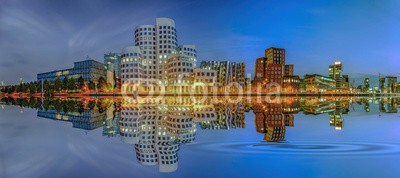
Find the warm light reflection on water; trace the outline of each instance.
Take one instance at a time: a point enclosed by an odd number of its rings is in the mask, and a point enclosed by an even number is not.
[[[3,177],[35,177],[41,175],[48,177],[62,176],[69,177],[81,174],[89,176],[105,177],[115,175],[126,177],[144,176],[149,177],[199,177],[210,176],[210,172],[204,173],[205,170],[221,170],[215,174],[221,177],[262,175],[262,169],[276,169],[276,166],[296,166],[289,172],[270,172],[271,176],[284,176],[317,177],[316,170],[335,165],[350,173],[351,169],[361,171],[365,167],[376,168],[379,161],[391,164],[386,168],[391,169],[392,164],[398,163],[400,140],[398,131],[400,122],[398,112],[400,98],[311,98],[283,97],[274,99],[246,98],[169,97],[164,98],[131,99],[127,98],[70,98],[45,100],[35,99],[18,99],[2,98],[1,103],[3,109],[0,114],[0,141],[7,144],[0,146]],[[387,176],[386,172],[373,172],[373,176]],[[233,166],[240,166],[244,171],[229,169]],[[355,173],[351,171],[352,175],[365,176],[366,172]],[[55,163],[64,165],[51,170]],[[315,170],[310,172],[301,170],[305,168]]]

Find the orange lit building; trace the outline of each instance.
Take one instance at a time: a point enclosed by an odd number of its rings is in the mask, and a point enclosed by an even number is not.
[[[265,50],[265,56],[260,58],[256,59],[255,70],[255,75],[253,85],[262,84],[261,86],[264,88],[266,87],[270,91],[276,91],[276,88],[281,89],[283,85],[283,78],[285,75],[289,76],[293,76],[294,67],[293,64],[285,65],[285,58],[286,54],[285,49],[272,47]],[[272,86],[268,86],[269,83]]]
[[[300,77],[298,76],[283,76],[283,83],[282,87],[283,91],[290,93],[296,93],[300,91]]]
[[[294,65],[292,64],[287,64],[286,66],[285,64],[284,72],[284,76],[293,76],[294,74]]]
[[[285,54],[285,49],[281,48],[278,48],[272,47],[265,50],[265,56],[270,64],[281,64],[285,65],[285,58],[286,52]]]
[[[267,64],[266,78],[267,83],[272,84],[280,85],[278,86],[281,87],[283,83],[283,75],[284,65],[280,64]],[[274,90],[274,88],[269,88],[272,90]]]
[[[256,59],[255,72],[255,74],[253,84],[255,84],[262,83],[265,79],[265,75],[267,60],[265,57],[260,58]]]

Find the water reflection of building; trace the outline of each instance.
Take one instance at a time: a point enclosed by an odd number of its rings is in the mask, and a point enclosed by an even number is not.
[[[245,124],[244,119],[245,118],[244,113],[245,109],[243,103],[241,102],[232,102],[230,103],[217,103],[212,106],[215,108],[214,114],[215,112],[215,118],[214,116],[213,120],[201,122],[200,125],[202,129],[223,129],[225,130],[239,128],[245,128]]]
[[[264,140],[270,142],[276,142],[283,141],[285,137],[286,125],[290,126],[294,126],[294,115],[288,114],[284,115],[282,111],[282,104],[272,103],[253,103],[253,110],[255,115],[255,119],[256,131],[260,133],[264,133]]]
[[[398,98],[389,98],[387,104],[387,108],[388,108],[387,112],[390,113],[397,113],[398,111],[397,107],[398,108],[397,102],[398,104]]]
[[[301,106],[303,109],[304,114],[310,114],[317,115],[325,113],[330,113],[334,111],[335,111],[336,107],[335,103],[333,102],[322,99],[316,99],[318,100],[312,99],[307,99],[309,100],[304,100],[301,102]]]
[[[103,122],[103,136],[111,137],[115,137],[119,135],[120,131],[119,124],[118,124],[120,120],[120,112],[116,110],[114,106],[111,106],[106,112],[106,117],[104,121]]]
[[[337,130],[342,130],[343,126],[343,122],[344,120],[342,114],[348,114],[349,110],[349,103],[346,101],[337,101],[333,102],[335,105],[335,109],[334,111],[329,113],[330,119],[330,126],[336,127],[334,128]]]
[[[56,120],[70,122],[72,123],[74,128],[77,128],[87,130],[92,130],[100,127],[103,126],[103,121],[106,116],[106,114],[104,113],[100,113],[96,110],[85,110],[81,113],[77,112],[59,112],[53,109],[45,110],[40,108],[37,112],[37,116],[43,118],[51,119]]]
[[[184,143],[191,143],[194,141],[196,133],[196,125],[193,121],[193,104],[189,98],[172,98],[166,100],[164,104],[130,103],[122,104],[120,121],[121,139],[128,144],[134,144],[135,146],[136,157],[138,162],[144,165],[159,165],[159,172],[173,172],[177,170],[178,166],[178,156],[179,144]]]

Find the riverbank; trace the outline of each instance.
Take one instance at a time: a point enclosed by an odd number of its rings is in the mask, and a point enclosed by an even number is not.
[[[201,94],[192,94],[184,93],[180,94],[172,93],[151,93],[153,94],[145,93],[140,93],[136,95],[132,94],[112,93],[103,93],[97,92],[95,93],[62,93],[54,94],[50,97],[59,98],[69,98],[92,97],[126,97],[124,96],[131,97],[146,97],[150,96],[159,97],[175,97],[180,96],[213,97],[211,96],[220,97],[226,96],[239,97],[243,97],[268,96],[291,97],[400,97],[400,93],[387,94],[389,93],[377,93],[373,94],[361,93],[250,93],[252,92],[246,93],[221,93],[213,94],[215,93]],[[9,94],[5,93],[1,93],[0,97],[6,98],[10,97],[11,98],[41,98],[46,96],[39,93],[30,94],[28,93],[13,93]]]

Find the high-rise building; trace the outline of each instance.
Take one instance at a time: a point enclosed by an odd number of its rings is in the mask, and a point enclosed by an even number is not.
[[[342,83],[343,79],[342,72],[342,63],[340,62],[335,62],[334,65],[329,66],[329,77],[335,80],[336,82],[336,88],[337,90],[341,90],[342,88]]]
[[[269,64],[280,64],[285,65],[285,58],[286,52],[285,54],[285,49],[281,48],[278,48],[272,47],[265,50],[265,56],[267,59]]]
[[[397,85],[396,87],[397,83],[397,77],[393,76],[388,76],[386,77],[387,81],[387,92],[390,93],[395,93],[397,89],[396,90]]]
[[[140,25],[135,28],[134,32],[135,46],[139,46],[141,49],[143,60],[144,79],[147,81],[151,81],[157,79],[162,82],[166,82],[167,78],[166,69],[165,67],[168,59],[168,56],[176,51],[177,47],[177,35],[174,20],[167,18],[156,18],[156,25]]]
[[[283,76],[293,76],[294,71],[294,67],[292,64],[286,65],[285,64],[286,59],[285,58],[286,54],[285,49],[272,47],[265,50],[265,56],[256,60],[255,69],[255,76],[253,81],[253,85],[257,85],[261,84],[262,87],[267,87],[271,92],[271,88],[266,86],[270,84],[277,84],[281,88],[283,84]]]

